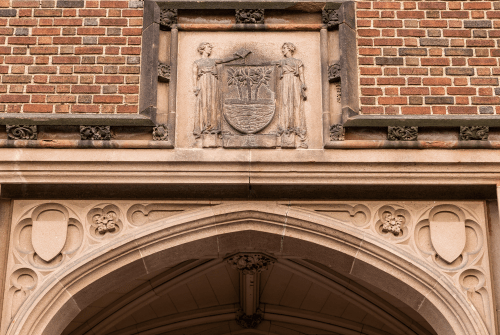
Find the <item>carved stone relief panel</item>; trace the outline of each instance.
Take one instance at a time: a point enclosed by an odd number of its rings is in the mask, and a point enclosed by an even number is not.
[[[359,228],[368,233],[383,237],[387,242],[395,245],[424,260],[441,272],[454,283],[455,287],[461,287],[464,295],[467,299],[479,312],[486,326],[491,330],[493,326],[493,314],[492,289],[488,251],[486,243],[487,233],[483,203],[478,202],[443,203],[435,202],[415,202],[385,203],[381,202],[347,203],[340,204],[336,202],[330,203],[326,202],[293,202],[291,205],[322,213]]]
[[[315,32],[232,32],[228,33],[190,32],[180,31],[179,36],[179,53],[187,56],[178,63],[178,94],[183,97],[177,100],[178,122],[177,145],[187,147],[226,148],[319,148],[322,134],[307,129],[321,129],[321,99],[319,49],[319,34]]]
[[[442,279],[462,290],[463,296],[479,313],[486,326],[493,329],[493,315],[492,286],[487,241],[487,226],[484,204],[478,201],[446,202],[418,201],[408,202],[374,201],[354,202],[312,201],[287,201],[280,205],[293,207],[300,211],[315,212],[328,220],[350,226],[388,249],[399,248],[442,274]],[[195,218],[205,207],[223,205],[232,201],[161,201],[150,203],[127,201],[42,201],[16,200],[14,202],[9,254],[8,258],[3,316],[9,320],[23,307],[23,303],[45,283],[47,279],[57,275],[70,260],[76,262],[109,243],[114,243],[120,235],[139,233],[148,225],[160,224],[166,226],[175,223],[175,216],[189,210]],[[278,261],[257,251],[232,255],[226,261],[246,276],[256,276]],[[251,326],[254,318],[258,319],[258,311],[244,309],[239,319]]]

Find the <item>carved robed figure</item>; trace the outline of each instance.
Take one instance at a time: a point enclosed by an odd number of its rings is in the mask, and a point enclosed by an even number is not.
[[[277,62],[280,69],[279,76],[278,97],[277,106],[280,119],[280,125],[281,131],[287,134],[295,133],[299,137],[302,142],[300,146],[307,148],[306,141],[306,129],[304,109],[304,101],[307,97],[305,91],[307,89],[304,77],[304,66],[301,60],[292,57],[296,48],[291,42],[285,42],[282,47],[282,52],[285,58]]]
[[[215,59],[209,58],[212,52],[213,46],[212,44],[205,42],[200,44],[197,50],[202,57],[194,62],[193,71],[193,79],[195,84],[194,93],[196,96],[196,109],[194,131],[195,137],[199,138],[202,133],[220,133],[220,95],[218,81],[219,76],[217,66],[219,64],[230,62],[247,56],[236,53],[232,56],[224,59]]]

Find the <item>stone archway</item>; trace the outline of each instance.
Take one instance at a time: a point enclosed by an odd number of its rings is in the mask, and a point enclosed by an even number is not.
[[[231,203],[191,210],[131,231],[72,261],[50,275],[44,283],[29,296],[8,328],[7,335],[41,334],[52,335],[61,333],[77,314],[108,290],[159,270],[193,259],[221,259],[237,252],[259,251],[286,262],[290,259],[308,260],[340,273],[354,277],[401,301],[415,310],[440,334],[489,334],[477,312],[469,304],[461,292],[436,268],[383,239],[365,233],[359,229],[313,211],[280,205],[275,202],[246,202],[242,203]]]

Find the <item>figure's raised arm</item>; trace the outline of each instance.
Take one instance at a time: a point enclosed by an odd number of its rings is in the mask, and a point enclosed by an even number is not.
[[[249,54],[252,52],[243,48],[235,52],[232,56],[222,59],[218,59],[216,60],[216,64],[227,63],[235,60],[245,58]]]

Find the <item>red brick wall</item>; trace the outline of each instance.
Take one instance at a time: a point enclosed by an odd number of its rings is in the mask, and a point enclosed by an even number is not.
[[[482,1],[357,1],[357,17],[361,104],[362,114],[500,114],[500,90],[499,86],[500,66],[500,2]]]
[[[362,114],[483,114],[500,113],[500,63],[500,2],[480,1],[357,1],[358,47]],[[118,0],[114,1],[78,0],[0,0],[0,112],[95,113],[138,113],[138,103],[142,14],[141,1]]]
[[[138,106],[142,12],[142,2],[123,0],[112,1],[0,0],[0,112],[91,113],[138,113]]]

